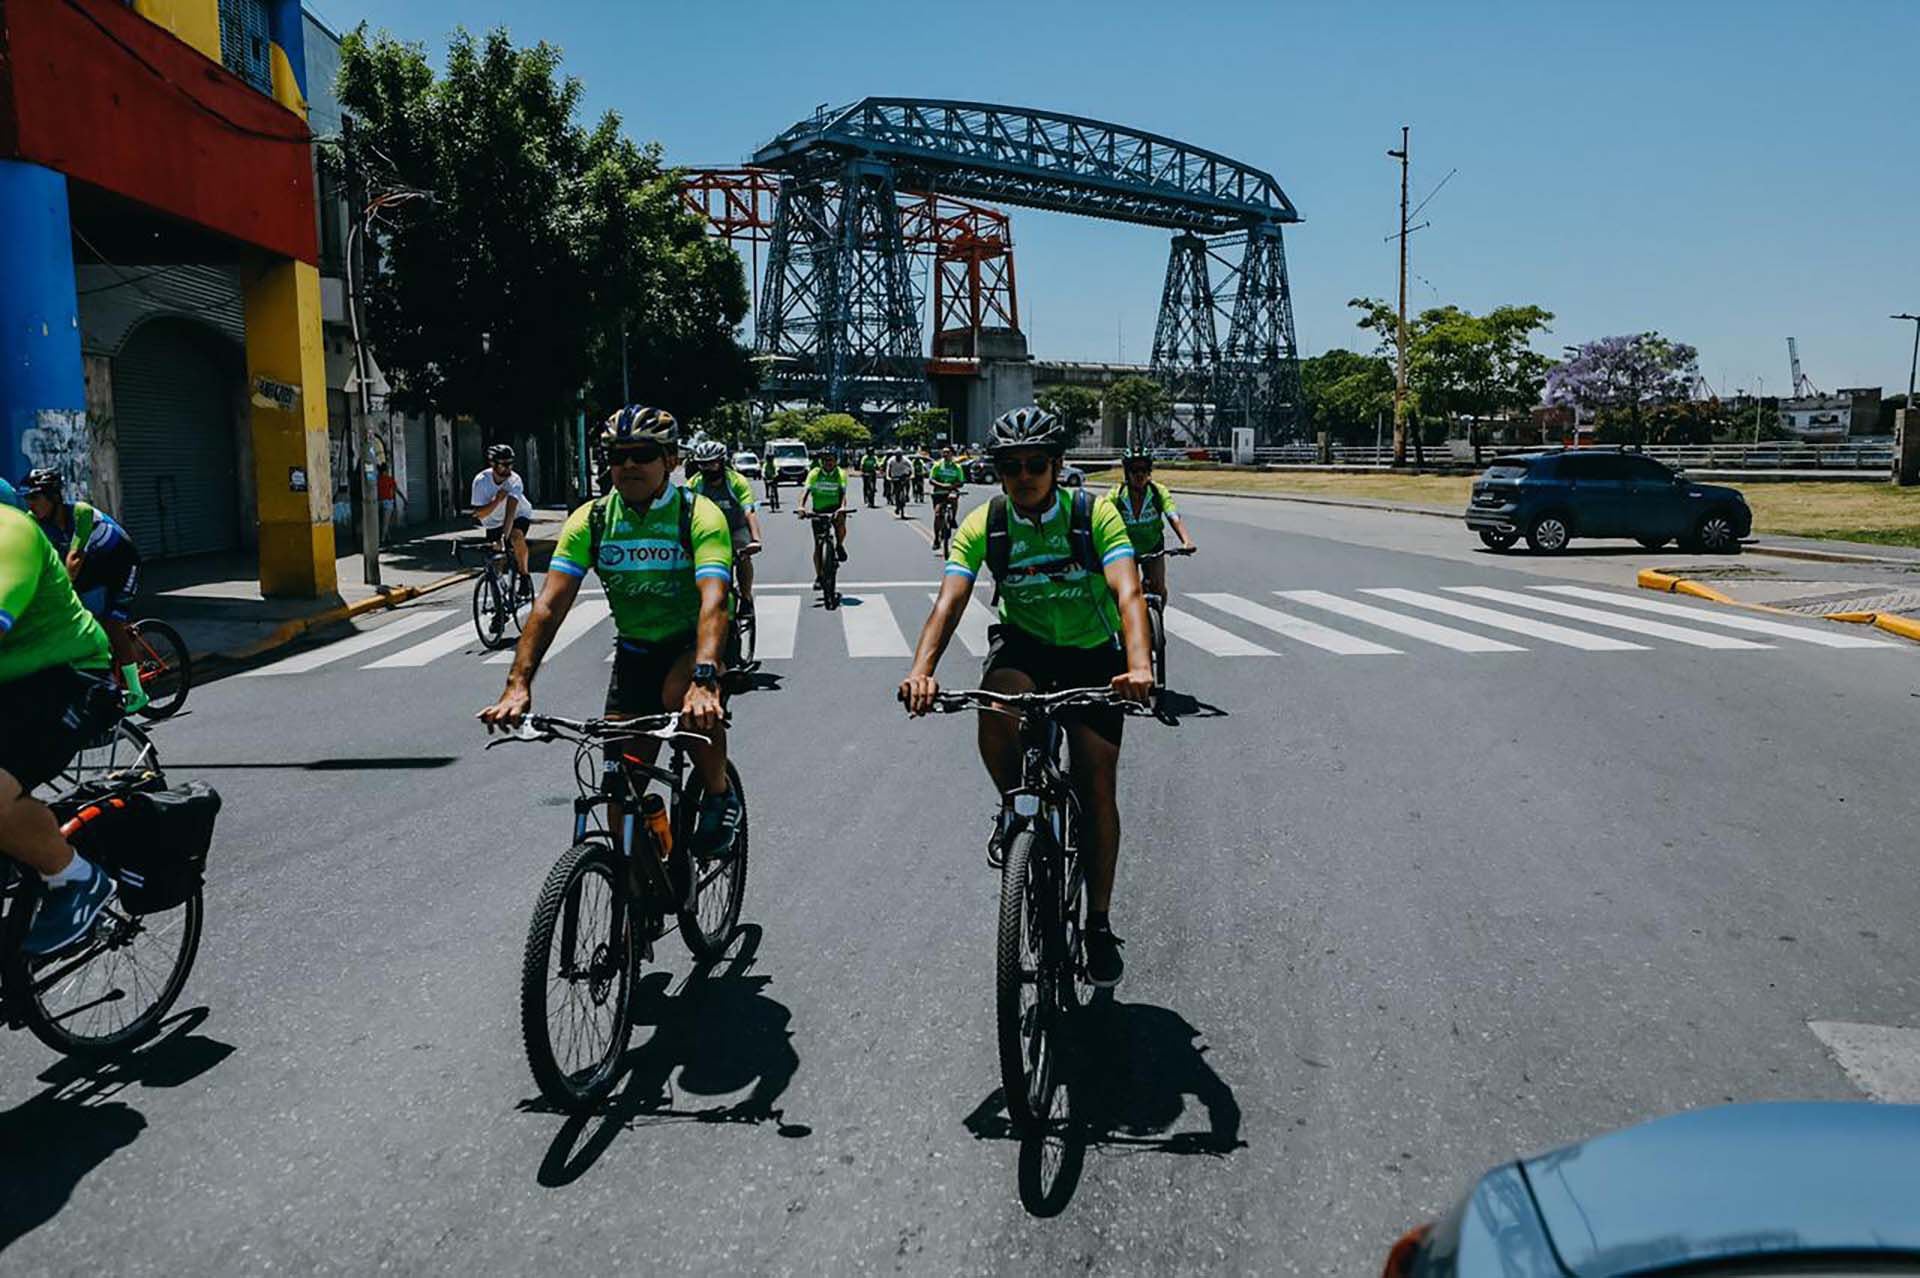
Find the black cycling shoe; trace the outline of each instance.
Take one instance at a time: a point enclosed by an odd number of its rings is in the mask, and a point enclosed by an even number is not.
[[[1126,967],[1119,951],[1124,942],[1113,933],[1110,926],[1093,925],[1082,934],[1088,980],[1098,989],[1112,989],[1120,983]]]
[[[1007,842],[1019,826],[1019,819],[1003,808],[994,818],[994,823],[987,845],[987,860],[990,867],[996,870],[1003,869]]]
[[[848,558],[847,552],[843,546],[836,548],[836,554],[838,562],[845,563]]]

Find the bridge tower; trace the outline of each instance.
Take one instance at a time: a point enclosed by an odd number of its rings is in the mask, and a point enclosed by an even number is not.
[[[1192,439],[1208,442],[1208,407],[1215,399],[1214,377],[1221,355],[1217,338],[1216,307],[1207,242],[1198,235],[1183,232],[1172,239],[1151,358],[1152,375],[1168,390],[1175,427]],[[1129,438],[1130,445],[1143,441]]]

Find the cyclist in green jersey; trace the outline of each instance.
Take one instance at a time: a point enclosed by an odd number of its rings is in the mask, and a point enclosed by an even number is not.
[[[705,440],[689,449],[696,471],[687,488],[712,500],[727,518],[733,546],[733,578],[743,616],[752,611],[753,556],[762,549],[762,533],[755,501],[745,477],[732,468],[729,451],[721,440]]]
[[[1131,542],[1112,503],[1083,492],[1068,497],[1058,482],[1067,436],[1056,417],[1034,406],[1008,412],[994,423],[988,446],[1006,499],[977,507],[954,534],[940,594],[918,640],[910,672],[898,689],[911,714],[927,713],[940,687],[933,673],[971,599],[973,583],[994,539],[1005,536],[1007,573],[996,583],[1002,595],[980,686],[996,691],[1022,692],[1109,685],[1118,696],[1145,703],[1153,690],[1149,627]],[[1107,989],[1117,984],[1125,968],[1109,921],[1120,833],[1115,784],[1123,717],[1116,708],[1078,710],[1068,726],[1072,778],[1085,813],[1089,906],[1086,946],[1089,979]],[[1019,783],[1022,772],[1017,724],[1003,715],[984,713],[978,719],[978,746],[988,772],[1003,794]],[[997,850],[1007,831],[996,830],[993,847]],[[989,526],[997,511],[1004,528]]]
[[[943,504],[949,507],[948,516],[950,522],[957,514],[957,507],[965,482],[965,472],[956,460],[951,446],[943,446],[939,459],[933,463],[928,476],[932,489],[933,503],[937,512]]]
[[[120,716],[121,696],[108,677],[110,650],[105,632],[79,601],[58,553],[30,515],[10,506],[0,506],[0,853],[40,874],[45,890],[22,948],[32,956],[58,952],[85,936],[114,892],[110,878],[67,845],[53,812],[30,791],[56,777],[84,745],[112,726]]]
[[[1150,448],[1136,445],[1128,449],[1124,458],[1124,480],[1113,488],[1109,497],[1125,523],[1136,553],[1143,555],[1161,550],[1165,544],[1163,523],[1171,524],[1179,538],[1182,549],[1190,552],[1197,549],[1179,515],[1171,493],[1152,479],[1153,460]],[[1155,558],[1141,564],[1149,593],[1167,599],[1165,558]]]
[[[729,787],[720,675],[728,624],[727,596],[734,548],[725,515],[709,500],[672,483],[676,419],[664,410],[632,404],[610,417],[598,437],[610,473],[612,492],[573,511],[559,536],[543,587],[523,630],[505,689],[497,702],[478,713],[489,728],[516,726],[532,708],[532,679],[591,570],[606,590],[618,638],[605,708],[606,718],[646,717],[677,709],[686,728],[709,737],[711,743],[689,747],[705,793],[691,847],[698,855],[715,856],[731,845],[743,807]],[[658,751],[659,741],[643,737],[618,747],[650,762]]]
[[[62,556],[78,597],[104,627],[126,692],[126,711],[133,714],[144,708],[149,700],[141,681],[131,627],[133,601],[138,593],[141,576],[141,556],[130,534],[113,517],[82,500],[66,501],[63,475],[52,468],[39,468],[29,474],[23,486],[27,507]]]
[[[862,481],[865,505],[869,508],[875,508],[880,464],[879,456],[869,447],[860,457],[858,465]]]
[[[838,449],[829,445],[817,455],[816,463],[803,480],[800,513],[835,514],[836,554],[839,562],[846,562],[848,474],[840,467]],[[816,585],[821,578],[825,568],[815,555]]]

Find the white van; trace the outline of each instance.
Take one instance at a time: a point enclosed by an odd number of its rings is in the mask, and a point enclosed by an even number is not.
[[[780,483],[799,482],[804,480],[812,464],[810,452],[806,444],[797,438],[771,439],[767,445],[768,463]]]

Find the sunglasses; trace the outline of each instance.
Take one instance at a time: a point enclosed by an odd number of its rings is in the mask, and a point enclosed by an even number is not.
[[[1051,456],[1039,455],[1023,459],[1012,457],[994,458],[994,469],[1000,476],[1011,477],[1019,475],[1023,470],[1029,476],[1037,477],[1049,473],[1055,461]]]
[[[640,445],[636,446],[617,447],[609,449],[608,456],[611,464],[649,464],[659,461],[664,455],[664,451],[657,446]]]

